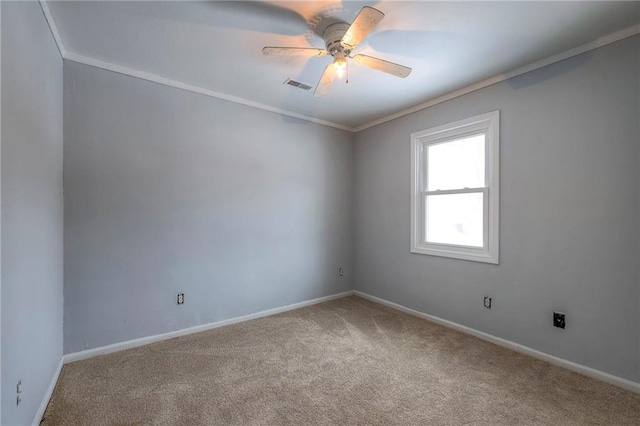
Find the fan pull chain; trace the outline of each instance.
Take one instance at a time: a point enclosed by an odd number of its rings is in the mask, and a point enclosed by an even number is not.
[[[349,82],[349,61],[346,62],[345,79],[345,84],[348,84]]]

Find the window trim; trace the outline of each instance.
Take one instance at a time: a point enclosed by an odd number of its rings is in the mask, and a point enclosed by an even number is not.
[[[412,253],[431,255],[496,264],[499,263],[499,127],[499,109],[452,123],[431,128],[411,134],[411,245],[410,249]],[[481,192],[486,192],[483,212],[486,216],[483,220],[485,247],[481,249],[440,243],[427,243],[424,239],[425,208],[427,195],[454,193]],[[444,191],[426,191],[426,157],[423,153],[422,147],[449,141],[478,133],[486,134],[485,159],[486,187],[448,190]]]

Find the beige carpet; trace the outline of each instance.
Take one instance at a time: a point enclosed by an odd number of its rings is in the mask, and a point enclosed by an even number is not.
[[[374,425],[411,424],[434,425],[640,425],[640,396],[356,297],[349,297],[302,309],[65,365],[42,425],[90,425],[159,424],[209,425],[226,424],[249,425],[302,425],[325,424]]]

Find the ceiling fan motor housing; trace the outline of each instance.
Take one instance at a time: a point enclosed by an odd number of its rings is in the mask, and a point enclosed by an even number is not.
[[[323,34],[323,38],[325,42],[326,49],[331,56],[335,55],[335,53],[344,51],[346,54],[350,53],[342,47],[340,42],[347,31],[350,25],[345,23],[337,23],[330,25],[324,30]]]

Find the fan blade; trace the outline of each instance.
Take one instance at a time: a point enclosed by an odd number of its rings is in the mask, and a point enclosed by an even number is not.
[[[327,94],[330,87],[331,86],[336,74],[335,68],[331,62],[326,67],[316,88],[314,92],[314,96],[324,96]]]
[[[381,21],[384,16],[383,12],[368,6],[363,7],[350,26],[340,42],[343,48],[347,50],[351,50],[357,46],[374,27]]]
[[[352,58],[354,62],[358,63],[373,69],[381,71],[403,78],[407,77],[411,73],[412,69],[398,64],[373,57],[365,55],[359,54]]]
[[[270,55],[303,56],[323,56],[327,54],[327,51],[323,49],[311,48],[284,47],[283,47],[264,47],[262,50],[263,55]]]

